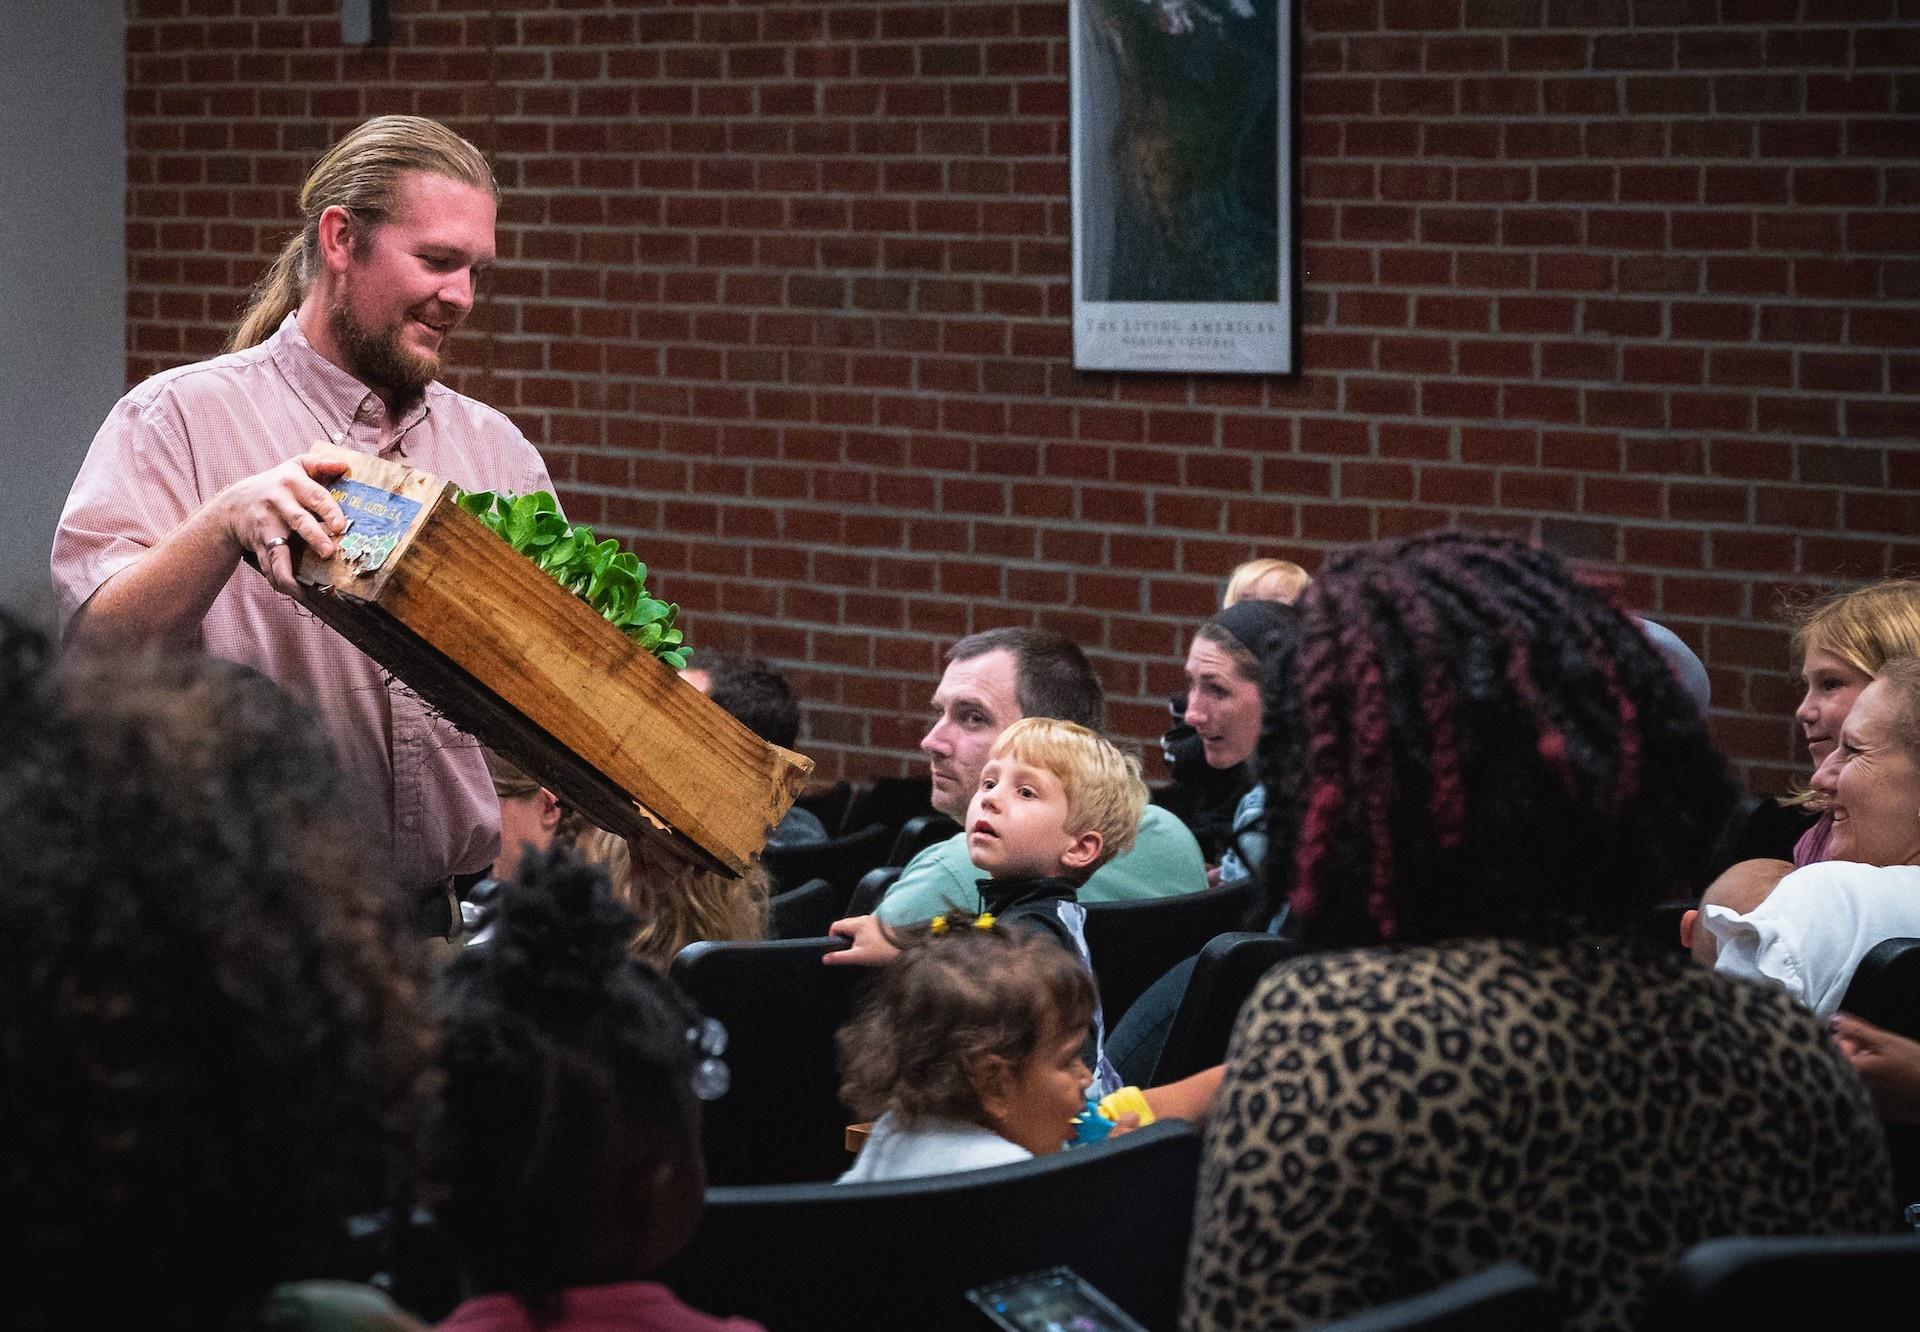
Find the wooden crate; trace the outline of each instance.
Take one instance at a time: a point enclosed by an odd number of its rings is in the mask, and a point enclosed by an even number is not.
[[[351,464],[333,490],[354,523],[341,550],[325,561],[305,550],[298,565],[305,605],[462,729],[506,757],[596,823],[621,835],[650,839],[677,858],[732,874],[743,870],[796,797],[813,765],[806,757],[761,740],[457,505],[453,485],[415,469],[350,450],[314,446]],[[373,544],[369,569],[354,567],[355,548]]]

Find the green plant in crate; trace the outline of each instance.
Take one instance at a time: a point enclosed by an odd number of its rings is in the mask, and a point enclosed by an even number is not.
[[[459,494],[458,504],[642,647],[673,668],[683,669],[692,653],[675,624],[679,606],[649,597],[646,587],[647,566],[612,539],[598,540],[587,525],[570,523],[559,511],[555,496],[543,490],[516,497],[485,491]]]

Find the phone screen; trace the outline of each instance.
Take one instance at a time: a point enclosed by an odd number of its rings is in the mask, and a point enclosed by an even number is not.
[[[1011,1332],[1145,1332],[1139,1324],[1069,1269],[1057,1268],[1044,1272],[1000,1282],[968,1292],[966,1296],[998,1326]]]

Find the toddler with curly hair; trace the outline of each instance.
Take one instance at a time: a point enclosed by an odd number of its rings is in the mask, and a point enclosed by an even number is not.
[[[1091,976],[1073,956],[1044,937],[996,923],[991,916],[954,912],[895,937],[902,951],[859,1014],[839,1035],[843,1099],[858,1115],[876,1120],[855,1164],[838,1182],[872,1182],[994,1166],[1056,1152],[1071,1134],[1093,1076],[1083,1059],[1083,1041],[1095,1007]]]

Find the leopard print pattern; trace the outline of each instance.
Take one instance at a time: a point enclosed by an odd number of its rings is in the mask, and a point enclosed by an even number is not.
[[[1572,1332],[1634,1326],[1650,1285],[1682,1250],[1709,1236],[1887,1230],[1895,1217],[1884,1138],[1862,1087],[1818,1020],[1779,991],[1721,977],[1686,960],[1591,940],[1549,945],[1487,940],[1424,948],[1329,953],[1301,959],[1267,976],[1241,1016],[1208,1128],[1182,1321],[1185,1329],[1274,1329],[1314,1323],[1415,1293],[1508,1259],[1526,1264],[1561,1292]]]

